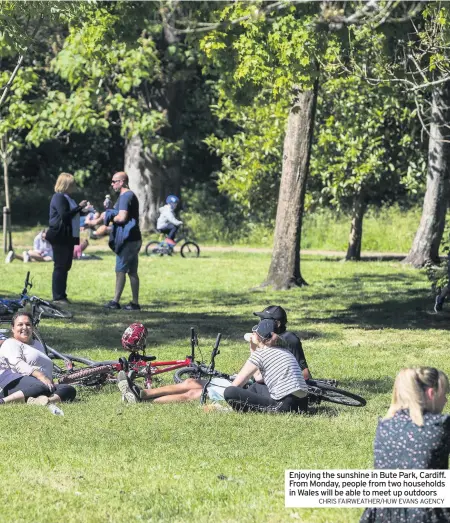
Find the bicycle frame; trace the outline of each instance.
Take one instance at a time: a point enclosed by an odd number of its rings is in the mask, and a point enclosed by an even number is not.
[[[119,358],[119,361],[108,361],[96,362],[83,358],[81,358],[67,354],[62,354],[49,347],[46,347],[49,353],[53,354],[56,358],[64,360],[66,367],[69,372],[73,369],[73,361],[83,363],[93,370],[96,367],[109,367],[112,372],[118,372],[122,370],[129,372],[134,372],[137,376],[145,377],[145,388],[151,388],[153,377],[157,375],[173,371],[192,364],[195,360],[195,347],[198,346],[198,339],[194,328],[191,326],[191,354],[187,356],[183,359],[162,361],[156,361],[156,356],[147,356],[144,354],[132,353],[126,358]],[[70,362],[71,367],[69,369],[68,362]]]

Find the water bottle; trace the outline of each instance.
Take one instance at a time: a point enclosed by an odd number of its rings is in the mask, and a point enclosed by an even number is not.
[[[105,196],[105,201],[104,199],[103,205],[105,210],[111,209],[113,205],[112,204],[111,196],[109,194]]]
[[[54,415],[59,416],[64,416],[64,413],[57,405],[53,403],[49,403],[47,406],[48,410]]]

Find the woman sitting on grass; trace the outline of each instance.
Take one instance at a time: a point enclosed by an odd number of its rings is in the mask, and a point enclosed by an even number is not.
[[[447,469],[450,450],[450,416],[441,414],[446,403],[449,390],[449,380],[443,372],[429,367],[401,369],[395,381],[391,405],[385,418],[379,421],[376,433],[374,448],[376,469]],[[364,523],[387,522],[450,522],[450,508],[404,508],[367,508],[360,521]]]
[[[276,326],[274,320],[264,319],[252,329],[251,346],[251,355],[234,380],[231,386],[225,389],[224,397],[228,404],[235,410],[243,412],[307,412],[307,386],[298,362],[290,351],[277,345],[278,337],[275,332]],[[243,387],[253,375],[262,377],[264,383],[255,383],[245,390]]]
[[[42,405],[49,403],[58,403],[62,401],[72,401],[76,395],[76,389],[69,385],[55,385],[52,380],[53,364],[51,360],[45,353],[43,346],[33,338],[33,327],[31,314],[24,312],[16,312],[12,319],[12,337],[3,342],[0,347],[0,359],[4,364],[0,367],[4,370],[0,376],[0,386],[3,390],[4,402],[15,392],[22,393],[14,397],[18,401],[27,401],[31,403],[38,403]],[[33,400],[28,398],[38,398]]]

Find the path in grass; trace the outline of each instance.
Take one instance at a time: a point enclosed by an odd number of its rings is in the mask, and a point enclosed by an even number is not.
[[[114,386],[97,392],[80,390],[78,403],[64,406],[65,417],[59,418],[37,408],[10,407],[0,411],[2,427],[0,471],[9,479],[2,484],[0,503],[9,510],[0,514],[0,521],[93,522],[153,521],[182,522],[282,522],[294,520],[315,523],[350,523],[358,521],[361,509],[284,509],[284,469],[371,468],[373,461],[373,439],[378,418],[387,411],[395,373],[404,365],[434,365],[449,373],[448,350],[449,313],[434,315],[425,274],[396,262],[340,263],[336,257],[308,256],[302,262],[302,271],[310,286],[281,293],[266,289],[251,290],[265,278],[270,262],[269,253],[208,251],[197,260],[174,257],[140,258],[142,312],[104,311],[100,305],[112,297],[114,281],[114,258],[109,252],[101,253],[103,260],[75,263],[69,277],[69,296],[73,301],[74,320],[63,322],[44,320],[41,328],[51,346],[99,359],[116,358],[123,354],[119,344],[121,334],[128,324],[139,319],[149,328],[148,352],[162,359],[183,358],[189,351],[189,328],[196,326],[204,359],[208,359],[217,331],[224,335],[216,366],[227,373],[238,369],[249,353],[242,336],[257,321],[252,313],[271,303],[278,303],[288,310],[289,327],[301,335],[309,365],[315,377],[339,379],[341,385],[367,398],[367,407],[359,409],[322,404],[314,416],[289,416],[241,415],[234,413],[204,413],[197,404],[125,406]],[[50,297],[52,264],[12,264],[3,267],[0,287],[3,295],[12,296],[21,291],[26,270],[30,268],[34,279],[33,292],[42,297]],[[124,302],[131,299],[127,285]]]

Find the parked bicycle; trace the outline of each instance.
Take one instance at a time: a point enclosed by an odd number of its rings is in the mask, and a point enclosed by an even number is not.
[[[150,241],[145,248],[145,252],[147,256],[154,256],[158,255],[161,256],[168,255],[170,256],[175,253],[179,252],[183,258],[197,258],[200,254],[200,248],[198,244],[187,237],[187,231],[185,228],[182,233],[174,240],[176,244],[171,245],[164,239],[161,241]]]
[[[85,358],[60,353],[49,347],[47,349],[50,355],[63,361],[66,368],[54,365],[55,380],[60,383],[91,386],[100,386],[107,383],[116,383],[118,371],[125,370],[133,381],[138,378],[144,379],[144,388],[151,388],[153,382],[158,375],[189,366],[195,362],[195,349],[198,345],[198,339],[194,328],[191,328],[191,353],[183,359],[162,361],[158,361],[156,356],[132,352],[127,358],[123,357],[118,360],[111,360],[98,362]]]
[[[28,291],[34,286],[30,278],[30,271],[28,271],[25,278],[24,287],[19,299],[10,299],[0,298],[0,316],[8,318],[11,317],[14,313],[30,304],[31,306],[31,311],[35,324],[38,323],[41,317],[54,318],[62,318],[66,319],[74,317],[72,313],[36,296],[29,296]]]

